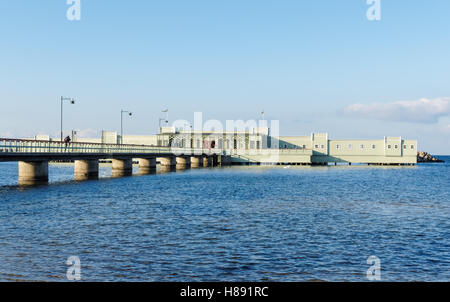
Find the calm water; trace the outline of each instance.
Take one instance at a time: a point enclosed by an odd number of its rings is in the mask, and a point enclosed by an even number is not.
[[[26,189],[16,187],[17,163],[0,163],[0,281],[29,280],[66,281],[67,257],[75,255],[81,259],[82,279],[86,281],[300,281],[317,280],[340,281],[366,281],[367,258],[373,254],[381,259],[382,279],[386,281],[450,281],[450,163],[444,164],[425,164],[414,167],[391,168],[362,166],[283,168],[241,167],[204,169],[181,172],[76,183],[72,181],[73,167],[50,166],[51,185]],[[102,177],[110,175],[110,168],[101,168]]]

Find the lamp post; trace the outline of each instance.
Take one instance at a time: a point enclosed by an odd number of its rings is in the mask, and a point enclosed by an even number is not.
[[[168,126],[169,122],[169,112],[168,114],[169,110],[168,109],[164,110],[161,112],[166,113],[166,126]]]
[[[121,136],[120,143],[123,144],[123,114],[126,113],[130,116],[132,116],[132,112],[127,111],[123,110],[121,110]]]
[[[63,140],[63,105],[64,101],[69,101],[71,105],[72,104],[75,104],[75,100],[73,98],[69,98],[61,96],[61,127],[61,143]]]

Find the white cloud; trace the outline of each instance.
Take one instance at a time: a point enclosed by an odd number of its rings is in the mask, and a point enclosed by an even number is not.
[[[353,104],[347,107],[344,111],[346,115],[355,117],[368,118],[390,121],[415,122],[418,123],[437,123],[441,117],[450,115],[450,97],[445,97],[441,98],[430,99],[424,98],[412,101],[399,101],[387,103],[359,104]]]

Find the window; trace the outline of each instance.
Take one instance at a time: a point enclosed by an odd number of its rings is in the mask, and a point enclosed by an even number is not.
[[[254,149],[255,147],[255,142],[254,141],[250,141],[250,149]]]
[[[336,149],[340,149],[340,145],[336,145]]]
[[[388,149],[391,149],[391,145],[388,145]]]
[[[319,145],[315,145],[315,148],[318,149],[319,147]]]
[[[376,145],[372,145],[372,149],[376,149]]]
[[[398,149],[398,145],[395,145],[394,148],[397,149]]]
[[[413,145],[411,145],[411,149],[414,150],[415,148],[415,146]]]
[[[325,148],[324,145],[321,145],[321,149],[324,149]]]
[[[361,149],[364,149],[364,145],[362,143],[360,146]]]
[[[407,147],[408,146],[404,145],[404,149],[407,149]]]
[[[306,149],[306,145],[303,145],[302,148],[305,149]]]
[[[349,144],[348,147],[348,149],[352,149],[352,144]]]

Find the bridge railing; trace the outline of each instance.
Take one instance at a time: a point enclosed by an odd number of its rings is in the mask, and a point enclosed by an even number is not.
[[[33,153],[44,153],[55,154],[64,153],[113,154],[119,153],[130,154],[141,154],[145,153],[154,154],[165,154],[170,153],[183,155],[194,154],[216,154],[221,151],[217,150],[182,148],[178,148],[155,146],[142,145],[120,144],[110,144],[90,143],[76,142],[66,143],[58,141],[43,141],[35,140],[13,139],[8,139],[0,138],[0,154],[11,153],[17,154],[22,153],[26,154]]]
[[[120,153],[129,154],[143,154],[147,153],[152,154],[196,155],[200,155],[205,154],[210,155],[214,154],[221,155],[272,155],[276,154],[285,155],[289,154],[296,155],[311,155],[313,150],[307,149],[222,149],[214,148],[204,149],[182,148],[156,146],[124,144],[108,144],[94,143],[76,142],[66,143],[59,141],[47,141],[37,140],[15,139],[0,138],[0,154],[11,153],[21,153],[25,154],[34,153],[41,153],[57,154],[61,153],[106,154]]]

